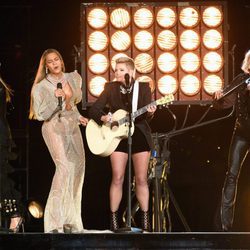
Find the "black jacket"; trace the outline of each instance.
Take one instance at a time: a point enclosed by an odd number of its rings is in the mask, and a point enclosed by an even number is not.
[[[108,107],[108,111],[112,113],[120,109],[128,111],[128,107],[126,105],[126,93],[125,95],[120,92],[120,88],[121,82],[111,82],[105,84],[105,88],[99,97],[89,110],[89,117],[94,120],[100,125],[102,125],[101,116],[107,114],[107,112],[104,112],[105,107]],[[134,125],[140,129],[145,136],[150,148],[153,148],[153,143],[151,135],[151,130],[149,126],[148,122],[152,117],[146,112],[135,119]],[[137,110],[151,103],[151,91],[148,83],[140,82],[139,85],[139,90],[138,103]],[[129,95],[132,96],[132,93]]]

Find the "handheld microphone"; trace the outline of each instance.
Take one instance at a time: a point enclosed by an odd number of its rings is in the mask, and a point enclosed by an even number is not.
[[[130,77],[128,73],[126,73],[124,77],[125,79],[125,84],[127,89],[131,88],[130,87]]]
[[[58,98],[58,106],[60,109],[61,111],[62,109],[62,98],[60,95]],[[62,83],[58,82],[60,83],[57,83],[57,89],[62,89]]]

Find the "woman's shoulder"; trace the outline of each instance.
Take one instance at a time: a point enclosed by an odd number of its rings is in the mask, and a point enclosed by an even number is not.
[[[81,80],[81,75],[75,70],[76,71],[68,72],[65,73],[66,77],[72,77],[74,79]]]
[[[121,83],[116,81],[112,81],[110,82],[106,82],[105,84],[105,88],[116,88],[120,86],[121,84]]]
[[[71,72],[65,73],[66,79],[68,79],[68,81],[76,87],[81,87],[82,83],[82,79],[80,74],[76,71]]]
[[[32,90],[33,94],[35,92],[46,92],[49,88],[49,83],[45,78],[43,79],[39,82],[38,83],[34,83],[32,87]]]
[[[150,87],[149,82],[144,81],[146,82],[144,82],[140,81],[139,84],[140,88],[146,89]]]

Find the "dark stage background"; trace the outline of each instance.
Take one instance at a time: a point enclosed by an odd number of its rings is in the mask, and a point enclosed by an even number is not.
[[[28,120],[28,111],[30,91],[41,54],[46,48],[57,48],[62,54],[68,71],[74,70],[74,45],[80,47],[80,0],[69,1],[49,0],[13,1],[9,0],[0,2],[0,48],[1,76],[14,88],[13,107],[9,107],[8,117],[16,146],[15,150],[18,155],[17,160],[11,162],[15,170],[12,175],[18,189],[22,192],[24,201],[32,199],[36,199],[45,205],[54,171],[54,165],[50,157],[41,135],[41,122]],[[223,121],[192,130],[174,137],[170,141],[171,163],[168,183],[192,231],[213,231],[214,218],[219,200],[226,170],[227,155],[234,122],[234,116]],[[85,139],[85,128],[82,129],[86,153],[86,172],[83,190],[83,219],[85,227],[91,229],[108,229],[109,217],[108,191],[111,173],[108,159],[94,156],[89,152]],[[238,74],[244,54],[250,47],[250,27],[249,23],[250,5],[248,0],[231,1],[228,4],[229,50],[236,44],[235,55],[235,69]],[[248,216],[250,208],[249,159],[247,159],[243,167],[239,185],[236,212],[235,231],[250,231],[250,217]],[[154,119],[151,124],[152,131],[164,133],[169,131],[173,125],[166,108],[158,109]],[[177,213],[171,202],[170,209],[174,231],[185,231]],[[188,124],[197,121],[204,111],[204,107],[196,106],[191,108]],[[170,107],[176,112],[180,125],[184,118],[186,107],[182,106]],[[213,110],[206,120],[222,116],[226,112],[219,112]],[[37,227],[29,230],[42,230],[42,222],[36,222]],[[229,75],[232,79],[232,62],[229,61],[230,70]],[[87,115],[87,110],[82,110],[83,115]],[[121,208],[121,213],[125,205],[125,200]]]

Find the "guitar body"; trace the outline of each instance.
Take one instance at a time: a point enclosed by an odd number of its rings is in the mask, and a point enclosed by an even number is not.
[[[118,121],[123,118],[127,117],[127,111],[119,109],[112,116],[112,124],[108,123],[101,126],[99,125],[92,119],[88,122],[86,129],[86,137],[88,145],[90,150],[93,154],[103,156],[103,157],[108,156],[116,149],[120,141],[124,138],[128,138],[129,125],[126,121],[122,124],[118,125]],[[134,124],[132,123],[131,132],[131,136],[134,131]]]
[[[92,118],[88,123],[86,129],[86,137],[89,148],[92,153],[97,155],[104,156],[109,156],[117,147],[120,141],[124,138],[128,138],[129,126],[127,116],[128,112],[119,108],[112,116],[112,123],[103,124],[102,126],[98,125]],[[171,93],[147,105],[132,113],[131,116],[134,119],[144,113],[147,112],[147,108],[151,105],[162,105],[170,102],[174,100],[174,97]],[[132,121],[131,132],[132,136],[134,132],[134,125]]]

